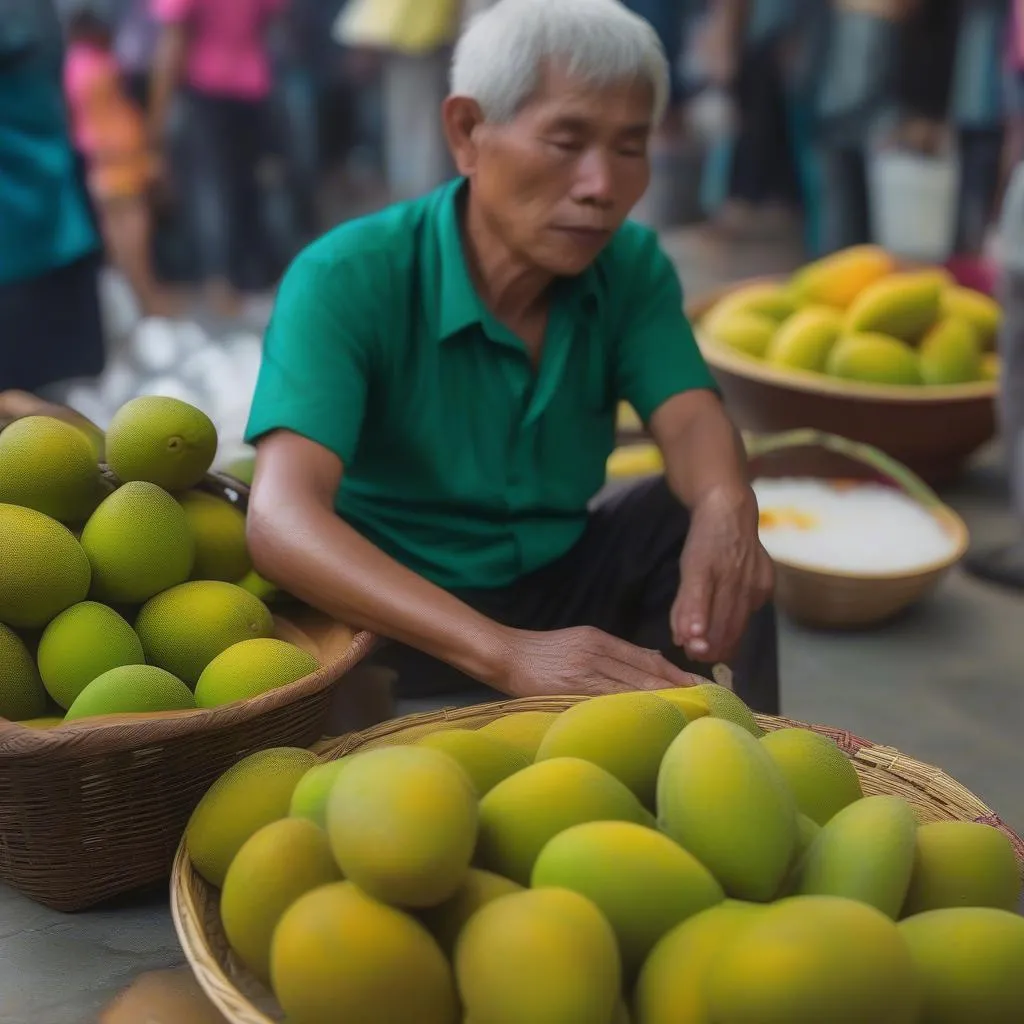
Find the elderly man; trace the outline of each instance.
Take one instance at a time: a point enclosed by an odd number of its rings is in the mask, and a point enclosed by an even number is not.
[[[451,704],[504,695],[590,693],[687,685],[686,667],[732,660],[738,690],[768,712],[778,690],[770,562],[758,540],[756,501],[747,479],[741,444],[721,405],[683,313],[678,277],[653,232],[624,220],[648,183],[647,142],[666,105],[669,70],[650,25],[611,0],[501,0],[470,24],[457,45],[442,122],[460,177],[431,195],[338,227],[299,255],[280,287],[247,434],[259,449],[248,523],[252,551],[258,570],[310,604],[393,641],[375,657],[397,673],[399,696],[432,695]],[[589,507],[604,483],[619,399],[631,401],[664,454],[666,475]]]

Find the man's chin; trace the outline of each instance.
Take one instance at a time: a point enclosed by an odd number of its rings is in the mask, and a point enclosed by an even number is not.
[[[594,262],[599,254],[600,250],[589,254],[560,252],[556,253],[552,252],[546,253],[538,263],[545,271],[556,277],[575,277],[585,272]]]

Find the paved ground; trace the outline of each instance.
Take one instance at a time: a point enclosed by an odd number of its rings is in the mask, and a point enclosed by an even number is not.
[[[783,700],[785,714],[805,720],[835,724],[943,767],[994,807],[1014,827],[1024,832],[1024,792],[1020,783],[1024,761],[1019,733],[1024,716],[1023,599],[973,582],[956,572],[933,598],[896,624],[876,632],[852,635],[813,634],[782,624]],[[48,912],[0,887],[0,1024],[93,1024],[101,1007],[138,973],[175,965],[181,962],[162,891],[128,901],[117,907],[70,917]],[[691,295],[720,281],[792,265],[797,255],[780,246],[749,246],[739,249],[709,243],[697,232],[669,240]],[[986,452],[947,498],[966,518],[977,542],[1004,540],[1014,532],[995,450]]]

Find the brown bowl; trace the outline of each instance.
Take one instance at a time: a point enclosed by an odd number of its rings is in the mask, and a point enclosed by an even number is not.
[[[931,485],[943,485],[956,478],[972,455],[996,434],[996,381],[924,387],[871,384],[835,380],[824,375],[774,367],[701,337],[697,327],[698,340],[705,359],[719,385],[734,422],[740,429],[768,434],[809,427],[876,447],[898,460]],[[849,476],[851,469],[824,451],[799,450],[773,461],[772,475]],[[687,305],[687,313],[695,324],[720,300],[751,279],[700,297]],[[759,278],[764,283],[781,279]],[[867,469],[855,473],[868,476]]]

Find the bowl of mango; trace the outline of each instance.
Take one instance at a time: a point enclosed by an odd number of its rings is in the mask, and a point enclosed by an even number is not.
[[[933,484],[947,483],[996,431],[995,399],[1000,371],[996,342],[1003,311],[990,296],[962,286],[942,267],[909,267],[875,245],[849,248],[806,265],[789,277],[749,279],[692,302],[688,308],[703,353],[739,428],[764,433],[812,427],[880,448]],[[808,471],[809,466],[777,466],[779,472]]]

